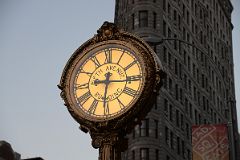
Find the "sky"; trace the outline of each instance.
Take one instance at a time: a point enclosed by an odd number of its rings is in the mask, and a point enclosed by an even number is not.
[[[22,158],[26,158],[40,156],[47,160],[78,160],[84,158],[88,160],[96,160],[98,155],[98,150],[92,148],[89,134],[84,133],[78,129],[79,125],[72,118],[63,104],[63,100],[59,97],[60,91],[57,87],[64,67],[71,55],[80,45],[93,36],[104,21],[109,21],[113,22],[114,16],[115,0],[11,0],[0,0],[0,98],[1,102],[0,107],[0,140],[5,140],[12,144],[13,149],[22,155]],[[233,14],[233,21],[234,27],[233,34],[235,66],[236,98],[238,107],[240,104],[240,84],[236,82],[240,82],[240,56],[238,53],[240,49],[240,23],[239,19],[240,13],[240,0],[231,0],[235,7]]]

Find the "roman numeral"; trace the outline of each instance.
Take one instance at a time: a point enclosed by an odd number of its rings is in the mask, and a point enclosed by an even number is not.
[[[96,57],[92,57],[91,59],[94,63],[97,69],[99,66],[101,66],[101,65],[97,58]]]
[[[123,51],[117,63],[118,65],[123,56],[125,52],[126,51]]]
[[[128,65],[128,66],[124,68],[125,72],[127,70],[135,64],[137,63],[137,60],[134,60],[133,62]]]
[[[108,101],[104,103],[104,115],[110,114],[109,113],[109,102]]]
[[[138,93],[136,90],[135,90],[128,87],[125,87],[123,91],[123,93],[127,94],[133,97],[139,94]]]
[[[124,104],[118,99],[120,98],[117,98],[117,100],[121,109],[125,108]]]
[[[89,84],[87,83],[83,84],[79,85],[81,84],[75,84],[74,88],[77,90],[78,89],[85,89],[89,87]]]
[[[107,49],[106,51],[105,49],[105,57],[106,55],[105,63],[112,63],[112,50],[111,49]]]
[[[136,75],[132,76],[129,76],[125,79],[128,81],[138,81],[142,79],[142,76],[140,75]]]
[[[79,73],[87,74],[89,76],[93,75],[91,74],[93,73],[87,72],[85,72],[82,68]]]
[[[88,111],[90,114],[94,114],[97,106],[98,104],[98,102],[95,98],[94,100],[90,107]]]
[[[78,98],[78,101],[82,104],[84,104],[91,96],[91,94],[89,90],[88,92],[87,92]]]

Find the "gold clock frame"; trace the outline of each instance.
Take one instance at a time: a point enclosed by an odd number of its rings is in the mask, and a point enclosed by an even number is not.
[[[58,86],[61,90],[61,96],[65,102],[65,105],[72,116],[80,125],[80,129],[85,132],[89,131],[92,138],[92,146],[95,148],[100,148],[100,153],[99,160],[104,160],[110,157],[111,160],[118,160],[120,156],[119,151],[126,147],[126,142],[124,139],[125,134],[131,131],[133,127],[141,121],[151,109],[153,101],[156,96],[161,85],[164,73],[160,62],[156,55],[149,45],[135,35],[126,32],[116,27],[114,23],[105,22],[98,31],[96,35],[79,47],[73,54],[68,61],[63,71],[60,83]],[[119,116],[119,115],[113,117],[105,120],[92,117],[88,117],[84,114],[79,111],[73,101],[70,91],[70,81],[72,72],[81,58],[85,55],[92,50],[109,44],[116,45],[121,45],[133,51],[140,60],[142,66],[143,64],[144,71],[143,73],[145,78],[142,92],[137,101],[125,112]]]

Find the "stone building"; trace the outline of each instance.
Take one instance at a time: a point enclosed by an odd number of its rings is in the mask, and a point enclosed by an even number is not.
[[[233,8],[230,0],[116,0],[115,13],[115,23],[127,31],[131,32],[136,34],[151,44],[153,48],[159,57],[167,74],[164,84],[151,111],[141,125],[136,126],[133,132],[128,135],[129,141],[129,145],[128,149],[123,155],[123,160],[188,160],[192,159],[191,138],[191,126],[201,124],[212,124],[227,123],[229,127],[229,138],[231,142],[231,159],[239,160],[239,141],[235,100],[235,93],[233,63],[232,38],[232,32],[233,26],[231,22],[231,15]],[[154,44],[162,40],[162,44],[154,45]]]

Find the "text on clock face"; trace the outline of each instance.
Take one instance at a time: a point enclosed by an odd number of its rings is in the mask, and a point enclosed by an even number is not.
[[[93,73],[92,78],[92,79],[96,80],[98,78],[96,77],[100,77],[102,76],[107,72],[115,73],[119,75],[120,78],[124,78],[126,75],[124,70],[123,69],[123,68],[116,64],[105,64],[107,65],[102,65],[104,66],[100,67]]]
[[[106,101],[111,101],[115,99],[121,94],[123,90],[121,88],[117,88],[115,92],[114,93],[109,95],[106,97]],[[97,92],[96,92],[94,96],[95,97],[97,97],[97,99],[103,101],[104,99],[104,97],[101,93]]]

